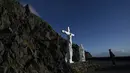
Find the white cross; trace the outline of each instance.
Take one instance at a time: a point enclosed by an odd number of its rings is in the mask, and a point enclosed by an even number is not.
[[[68,26],[68,31],[62,30],[62,32],[67,34],[68,35],[74,36],[75,35],[70,32],[70,28]]]
[[[70,32],[70,28],[68,26],[68,31],[62,30],[62,33],[65,33],[67,35],[69,43],[68,41],[68,50],[66,56],[65,60],[66,58],[66,62],[73,63],[72,58],[73,54],[72,43],[72,36],[73,36],[75,35]]]

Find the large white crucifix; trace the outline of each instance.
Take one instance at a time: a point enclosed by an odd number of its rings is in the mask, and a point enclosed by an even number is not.
[[[67,53],[65,59],[66,62],[69,63],[74,63],[72,60],[73,53],[72,44],[72,36],[73,36],[75,35],[70,32],[70,28],[68,26],[68,31],[62,30],[62,33],[65,33],[67,35],[68,43]]]

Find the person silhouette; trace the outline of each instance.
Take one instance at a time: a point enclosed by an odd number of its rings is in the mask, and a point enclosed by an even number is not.
[[[115,66],[116,65],[115,60],[115,56],[111,50],[112,49],[109,49],[109,53],[111,61],[112,61],[112,65]]]

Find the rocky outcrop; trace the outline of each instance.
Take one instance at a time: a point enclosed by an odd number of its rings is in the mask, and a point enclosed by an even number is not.
[[[79,62],[80,58],[79,51],[79,45],[73,43],[72,47],[73,51],[73,61],[75,62]],[[88,58],[92,58],[92,54],[91,56],[90,52],[85,51],[85,57],[87,62]]]
[[[0,0],[0,73],[73,73],[73,72],[71,68],[67,63],[66,65],[64,58],[65,58],[66,48],[66,44],[67,46],[66,40],[65,40],[54,31],[48,23],[44,21],[40,18],[35,15],[31,13],[18,2],[15,0]]]
[[[78,45],[73,43],[72,46],[73,51],[73,55],[72,59],[74,62],[78,62],[80,59],[79,50],[79,46]]]
[[[72,47],[73,49],[73,59],[74,63],[71,64],[71,66],[74,72],[77,73],[85,73],[94,72],[98,67],[99,69],[99,65],[97,64],[93,64],[95,63],[91,62],[92,61],[88,59],[93,57],[92,56],[90,53],[90,52],[85,51],[85,55],[86,61],[84,62],[79,62],[80,58],[79,53],[79,46],[78,45],[73,43]]]
[[[86,61],[90,58],[92,58],[92,56],[90,52],[85,51],[85,55]]]
[[[38,13],[31,5],[28,4],[24,6],[25,5],[23,5],[27,10],[25,11],[29,10],[27,11],[30,12],[40,17],[40,15]]]

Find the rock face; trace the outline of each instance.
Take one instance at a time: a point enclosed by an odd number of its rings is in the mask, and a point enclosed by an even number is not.
[[[31,5],[28,4],[24,6],[23,4],[23,6],[27,9],[32,13],[40,17],[40,16],[37,12]]]
[[[92,54],[91,56],[90,52],[85,51],[86,62],[88,59],[88,58],[92,58]]]
[[[72,69],[71,68],[68,64],[65,63],[65,57],[67,41],[65,40],[55,32],[47,22],[43,21],[38,17],[35,15],[31,13],[18,2],[14,0],[0,0],[0,73],[73,73]]]
[[[79,62],[80,58],[79,51],[79,45],[73,43],[72,47],[73,49],[73,61],[75,62]],[[87,62],[88,58],[91,58],[92,56],[90,53],[90,52],[85,51],[85,57]]]
[[[79,51],[79,46],[78,45],[73,43],[72,46],[73,51],[73,55],[72,60],[75,62],[79,62],[80,58]]]

